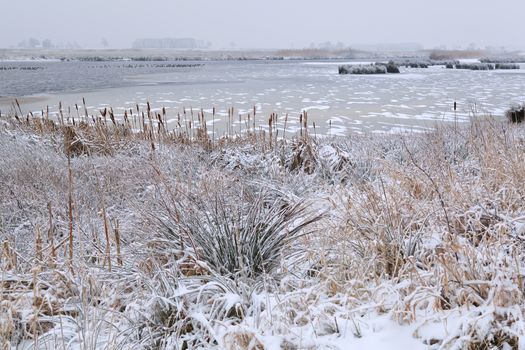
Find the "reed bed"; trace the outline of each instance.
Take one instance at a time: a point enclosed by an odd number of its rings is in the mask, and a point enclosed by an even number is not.
[[[525,63],[525,58],[518,56],[516,57],[502,57],[482,58],[481,57],[480,62],[485,63],[506,64]]]
[[[213,117],[189,111],[179,130],[168,130],[164,112],[148,107],[130,112],[121,122],[109,108],[91,117],[82,105],[57,117],[25,115],[19,110],[0,119],[0,344],[3,349],[29,348],[208,349],[300,349],[364,347],[392,328],[414,349],[518,349],[524,347],[524,218],[525,130],[522,125],[474,115],[469,125],[442,125],[423,135],[351,135],[345,138],[317,138],[312,135],[307,112],[300,117],[304,127],[295,136],[276,135],[275,114],[263,119],[269,128],[257,131],[251,118],[249,128],[212,138],[203,119]]]
[[[456,69],[460,69],[481,70],[517,70],[522,68],[519,64],[509,63],[494,63],[496,64],[480,62],[482,63],[467,63],[457,64],[455,65]]]
[[[459,63],[455,65],[456,70],[457,69],[461,69],[476,70],[494,70],[495,66],[493,64],[487,63]]]
[[[377,62],[377,63],[365,65],[361,64],[351,65],[343,65],[338,67],[339,74],[359,74],[357,75],[366,74],[385,74],[400,73],[398,65],[392,61],[386,63]]]
[[[392,61],[399,66],[404,66],[407,68],[428,68],[432,66],[452,66],[452,69],[455,64],[459,64],[460,62],[456,60],[445,60],[423,59],[396,59]]]
[[[510,70],[516,70],[521,69],[521,66],[519,64],[507,63],[496,63],[495,65],[495,69]]]

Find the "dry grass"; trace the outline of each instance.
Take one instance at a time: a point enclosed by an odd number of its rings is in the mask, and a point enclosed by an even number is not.
[[[366,320],[384,316],[413,330],[420,343],[444,349],[520,348],[524,335],[524,306],[525,158],[525,131],[522,126],[488,118],[477,118],[465,126],[442,126],[424,135],[358,136],[342,139],[314,139],[306,129],[292,139],[250,131],[239,137],[210,138],[207,130],[166,130],[162,112],[156,114],[149,108],[122,121],[112,120],[110,110],[96,118],[64,116],[63,121],[18,116],[0,122],[0,259],[0,346],[5,349],[27,346],[47,348],[188,348],[264,349],[277,340],[282,349],[315,348],[338,337],[349,340],[371,336]],[[269,256],[257,253],[262,231],[265,237],[286,237],[270,240]],[[297,220],[307,211],[315,217],[305,228]],[[274,219],[277,229],[262,225]],[[231,252],[227,259],[213,250]],[[300,202],[300,216],[292,209]],[[208,241],[216,233],[220,239]]]
[[[430,59],[437,60],[451,60],[460,59],[477,58],[485,56],[487,52],[480,50],[432,50],[428,51]]]

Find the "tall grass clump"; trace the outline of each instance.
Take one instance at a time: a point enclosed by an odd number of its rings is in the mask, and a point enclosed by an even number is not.
[[[394,61],[390,61],[387,63],[383,63],[379,62],[372,64],[343,65],[338,67],[339,74],[355,74],[359,75],[364,74],[373,74],[400,73],[398,65]]]
[[[386,74],[386,67],[382,65],[368,64],[357,64],[353,65],[347,65],[339,66],[339,74]]]
[[[516,57],[495,57],[491,58],[491,57],[486,58],[482,58],[481,57],[480,62],[485,63],[495,63],[506,64],[523,63],[525,62],[525,58],[518,56],[514,56]]]
[[[174,202],[174,207],[169,209],[169,221],[164,220],[164,225],[170,229],[166,231],[167,237],[177,242],[182,241],[184,246],[193,250],[196,259],[204,261],[219,274],[233,278],[238,277],[256,278],[263,274],[273,272],[283,260],[291,257],[298,253],[298,240],[311,232],[313,224],[321,219],[322,215],[315,213],[308,204],[290,202],[281,193],[263,190],[259,192],[241,185],[237,192],[232,192],[225,189],[209,191],[212,193],[187,193]]]
[[[495,65],[495,69],[504,70],[517,70],[521,69],[521,66],[519,64],[509,63],[496,63]]]
[[[524,105],[511,107],[510,109],[506,111],[506,117],[509,122],[514,123],[522,123],[525,119],[525,103]]]
[[[406,63],[405,66],[411,68],[428,68],[429,66],[429,64],[425,62],[408,62],[410,63]]]
[[[481,71],[490,70],[494,70],[494,65],[489,63],[459,63],[455,65],[456,69],[478,70],[483,70]]]
[[[387,63],[377,63],[374,65],[378,66],[382,66],[386,67],[386,72],[391,74],[394,73],[400,73],[400,71],[398,66],[394,61],[390,61]]]
[[[378,65],[370,64],[368,65],[344,65],[339,67],[339,74],[353,74],[357,75],[370,74],[387,74],[387,69],[385,65]]]

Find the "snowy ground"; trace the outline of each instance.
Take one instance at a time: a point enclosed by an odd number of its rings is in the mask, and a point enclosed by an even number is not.
[[[249,136],[214,145],[152,134],[129,134],[104,126],[51,128],[35,121],[29,126],[0,119],[0,240],[2,244],[0,286],[0,343],[3,349],[186,349],[525,349],[524,297],[525,163],[525,128],[482,117],[466,125],[443,126],[425,134],[353,134],[345,138],[316,138],[312,135],[281,140]],[[63,145],[74,155],[69,166]]]

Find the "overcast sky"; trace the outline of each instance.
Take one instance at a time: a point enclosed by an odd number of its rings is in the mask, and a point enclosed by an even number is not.
[[[238,48],[264,48],[307,47],[312,43],[326,42],[350,44],[403,43],[411,42],[420,43],[426,47],[468,45],[474,42],[478,47],[491,46],[525,46],[525,28],[524,24],[525,0],[500,0],[495,2],[482,0],[371,0],[363,1],[329,0],[153,0],[0,0],[0,47],[13,46],[27,38],[50,39],[54,42],[76,42],[84,47],[100,47],[102,38],[106,38],[110,46],[121,48],[130,47],[135,38],[168,37],[189,37],[212,42],[214,48],[229,48],[233,41]]]

